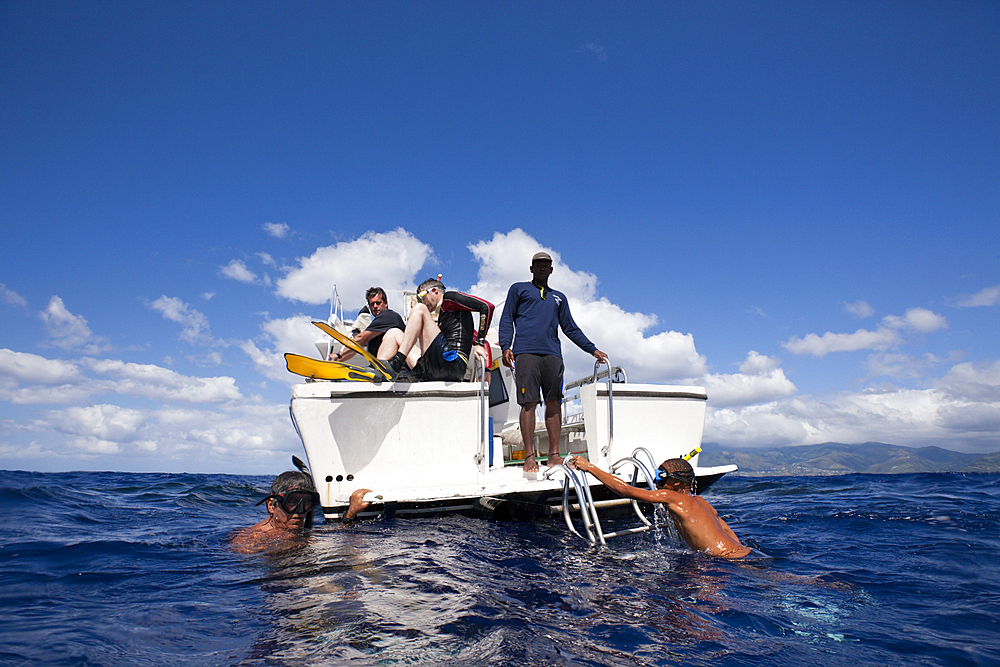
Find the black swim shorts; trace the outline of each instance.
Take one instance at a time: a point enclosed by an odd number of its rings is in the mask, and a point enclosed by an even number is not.
[[[527,353],[523,353],[515,356],[516,382],[517,400],[518,404],[557,401],[561,401],[563,395],[562,390],[564,366],[561,357],[554,355],[539,355]]]
[[[442,333],[439,333],[411,371],[411,373],[417,381],[460,381],[465,377],[467,362],[462,355],[448,346],[447,340]]]

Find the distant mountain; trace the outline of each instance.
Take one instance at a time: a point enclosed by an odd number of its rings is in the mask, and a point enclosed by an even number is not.
[[[971,454],[956,452],[937,447],[912,448],[881,443],[870,442],[856,445],[834,443],[806,446],[787,446],[775,448],[736,448],[705,442],[699,463],[706,466],[737,463],[740,473],[751,475],[825,475],[854,473],[891,474],[929,472],[1000,472],[1000,452],[989,454]]]

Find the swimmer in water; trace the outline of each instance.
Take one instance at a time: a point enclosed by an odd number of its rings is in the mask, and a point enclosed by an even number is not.
[[[253,526],[241,530],[233,536],[231,544],[234,549],[244,552],[258,551],[272,547],[312,527],[314,512],[321,502],[310,475],[299,471],[288,471],[279,475],[272,484],[271,493],[257,504],[267,503],[268,517]],[[348,509],[342,518],[345,523],[353,521],[357,514],[369,505],[363,498],[371,489],[358,489],[351,495]]]
[[[695,477],[693,469],[689,462],[679,458],[666,460],[657,468],[656,491],[633,487],[618,477],[602,470],[581,457],[573,457],[566,462],[569,467],[591,473],[600,481],[618,495],[649,503],[660,503],[666,506],[680,536],[691,548],[711,555],[729,559],[740,559],[752,553],[752,549],[742,544],[734,533],[705,499],[692,493]]]

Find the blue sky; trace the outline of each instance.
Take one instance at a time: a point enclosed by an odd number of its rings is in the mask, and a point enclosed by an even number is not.
[[[551,285],[569,294],[575,316],[588,335],[637,381],[702,383],[711,395],[705,440],[743,446],[878,441],[976,451],[1000,451],[1000,9],[996,3],[345,3],[131,3],[5,2],[0,10],[0,323],[0,468],[272,473],[302,449],[286,415],[290,384],[280,353],[312,351],[310,319],[325,318],[334,282],[349,308],[360,307],[365,286],[404,289],[440,272],[449,286],[501,302],[511,281],[527,279],[530,254],[542,247],[557,257]],[[587,373],[588,358],[564,343],[569,377]]]

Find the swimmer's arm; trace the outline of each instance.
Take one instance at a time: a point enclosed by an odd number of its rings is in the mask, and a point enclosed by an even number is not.
[[[342,519],[342,523],[348,523],[354,520],[358,513],[362,511],[370,505],[370,502],[364,500],[364,495],[372,491],[369,489],[358,489],[353,492],[349,500],[349,506]]]
[[[592,474],[616,494],[622,496],[645,502],[656,503],[668,502],[669,498],[665,498],[663,494],[672,493],[667,490],[652,491],[631,486],[616,476],[602,470],[588,461],[580,457],[572,457],[568,462],[569,466]]]

